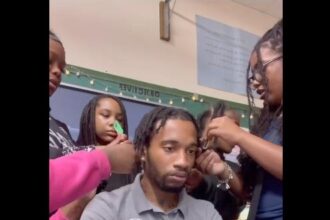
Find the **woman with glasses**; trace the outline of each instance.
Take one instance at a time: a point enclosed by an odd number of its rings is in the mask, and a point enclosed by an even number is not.
[[[250,109],[255,117],[255,110],[253,92],[254,90],[264,102],[259,116],[250,128],[250,133],[243,130],[231,119],[227,117],[219,117],[212,120],[209,124],[207,130],[207,139],[211,139],[217,137],[230,144],[240,146],[242,152],[239,157],[241,165],[241,171],[238,173],[233,172],[230,168],[214,151],[210,150],[205,151],[198,157],[196,162],[198,167],[204,172],[218,177],[219,181],[219,185],[223,184],[234,193],[244,199],[251,200],[250,210],[248,220],[259,220],[263,219],[272,220],[283,220],[282,188],[283,166],[282,121],[283,115],[282,109],[283,93],[282,87],[283,77],[282,51],[283,45],[283,28],[281,20],[271,29],[265,33],[255,46],[251,54],[247,72],[247,76],[248,82],[247,91]]]

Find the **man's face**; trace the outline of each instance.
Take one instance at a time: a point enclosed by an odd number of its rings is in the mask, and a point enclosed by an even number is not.
[[[179,193],[185,185],[188,175],[192,168],[195,162],[195,157],[197,149],[197,132],[194,124],[190,121],[186,121],[179,119],[169,119],[162,128],[159,129],[159,132],[154,135],[150,142],[149,148],[145,149],[145,161],[144,174],[150,181],[152,185],[165,192]],[[158,128],[159,122],[156,127]]]

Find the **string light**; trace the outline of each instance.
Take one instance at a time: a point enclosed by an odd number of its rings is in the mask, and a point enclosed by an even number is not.
[[[100,90],[104,89],[105,92],[109,92],[111,87],[110,85],[109,87],[109,82],[115,84],[115,88],[117,88],[117,84],[121,84],[120,83],[116,81],[112,81],[104,79],[98,79],[87,73],[85,73],[78,68],[70,65],[70,68],[65,70],[65,75],[69,75],[71,73],[77,77],[78,78],[82,79],[85,77],[90,80],[88,84],[93,85],[97,83],[98,86],[101,86]],[[174,104],[174,100],[180,100],[181,98],[181,103],[190,102],[189,104],[194,105],[190,100],[189,97],[187,100],[185,97],[174,95],[170,93],[165,92],[164,95],[169,95],[170,100],[168,101],[169,105],[173,105]],[[205,102],[205,100],[204,99],[199,97],[198,93],[193,93],[191,97],[191,101],[195,102],[197,101],[201,103]],[[156,100],[154,101],[160,104],[162,103],[162,99],[158,98],[157,102]],[[119,90],[119,96],[124,96],[122,91]],[[244,113],[242,113],[240,118],[244,118],[246,117]],[[133,97],[134,99],[138,99],[137,95],[132,94],[130,95],[134,95]],[[150,98],[145,98],[146,102],[150,102]],[[248,116],[251,118],[249,119],[253,119],[253,114],[252,114]],[[109,71],[105,70],[106,74]],[[210,103],[206,102],[211,105],[211,101]],[[70,73],[69,69],[71,70],[71,72]]]
[[[198,94],[193,94],[192,99],[193,101],[197,101],[199,97],[198,98]]]
[[[76,69],[76,73],[75,74],[77,77],[84,76],[91,79],[89,80],[90,85],[94,85],[96,83],[96,79],[91,78],[90,75],[83,72],[77,68],[72,66],[72,68],[74,68]],[[198,94],[193,94],[192,100],[193,99],[195,102],[198,98]],[[109,87],[105,85],[104,86],[104,90],[105,92],[109,92]],[[170,98],[169,104],[172,105],[174,104],[173,100],[171,99]],[[186,101],[184,97],[181,98],[182,103],[184,103]],[[65,73],[68,75],[70,72],[66,68]],[[161,98],[159,98],[158,101],[159,104],[163,103],[162,102]],[[123,96],[123,94],[121,90],[119,93],[120,96]],[[148,98],[146,98],[146,101],[148,102],[151,100]],[[103,84],[102,82],[98,82],[98,84],[102,85]],[[134,95],[133,98],[136,99],[137,99],[136,95]],[[109,71],[105,70],[106,73]]]

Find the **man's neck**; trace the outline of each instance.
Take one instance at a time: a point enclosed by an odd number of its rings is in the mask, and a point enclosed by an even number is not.
[[[173,193],[165,192],[160,189],[151,182],[149,178],[145,175],[143,175],[141,179],[141,184],[142,190],[143,190],[146,197],[151,203],[160,208],[165,212],[169,211],[177,207],[179,199],[179,194],[177,193]]]

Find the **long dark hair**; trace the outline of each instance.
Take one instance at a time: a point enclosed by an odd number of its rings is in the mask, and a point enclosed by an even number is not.
[[[247,92],[250,114],[248,115],[259,115],[256,120],[252,122],[249,117],[249,125],[251,133],[260,137],[264,136],[272,121],[276,120],[279,124],[281,129],[279,134],[282,134],[282,110],[283,108],[282,103],[278,106],[271,106],[265,101],[262,109],[260,113],[257,112],[254,101],[252,90],[249,84],[249,74],[251,70],[251,67],[249,63],[247,70]],[[264,72],[262,69],[262,61],[260,53],[261,48],[269,48],[277,53],[282,55],[283,51],[283,24],[281,20],[277,23],[261,37],[255,46],[252,52],[256,52],[257,56],[257,71],[263,75],[261,83],[265,86],[266,90],[268,89],[268,82]],[[240,156],[239,154],[238,159],[241,164],[241,172],[243,179],[244,184],[243,186],[245,191],[249,194],[251,193],[253,188],[256,183],[256,178],[257,170],[258,166],[255,161],[250,158],[245,152],[241,151]]]
[[[95,123],[95,113],[96,107],[101,99],[109,98],[115,100],[119,105],[121,109],[123,117],[123,124],[122,124],[124,131],[124,132],[128,137],[128,129],[127,116],[125,108],[121,100],[118,98],[114,96],[102,94],[103,95],[98,95],[93,98],[89,102],[84,108],[81,116],[80,123],[80,128],[79,135],[77,140],[77,144],[80,146],[87,145],[98,145],[97,141]]]

